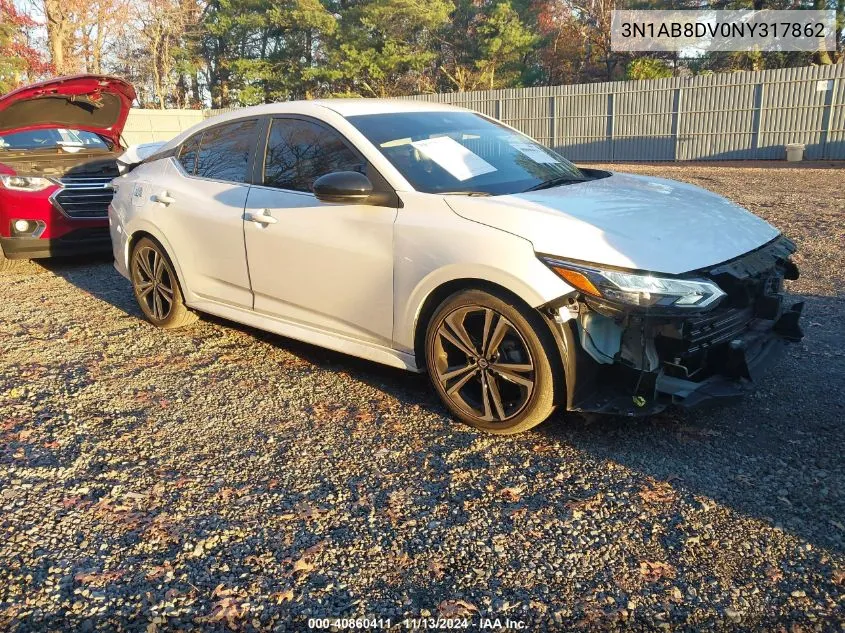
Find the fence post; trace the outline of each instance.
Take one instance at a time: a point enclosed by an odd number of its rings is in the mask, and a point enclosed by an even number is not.
[[[751,142],[752,158],[758,159],[762,157],[757,155],[759,147],[759,138],[762,114],[762,107],[764,91],[764,83],[760,82],[755,85],[751,137]]]
[[[679,85],[673,92],[672,118],[671,123],[671,133],[673,140],[673,157],[674,161],[680,161],[680,128],[682,101],[682,96],[683,88]]]
[[[502,117],[502,103],[501,99],[496,99],[495,102],[495,117],[496,119],[501,121]]]
[[[615,156],[614,127],[614,96],[613,92],[607,93],[607,110],[606,133],[606,141],[609,147],[609,160],[613,161]]]
[[[822,122],[822,136],[820,139],[821,150],[819,158],[833,158],[828,152],[828,147],[833,126],[833,109],[834,97],[836,94],[838,78],[834,77],[833,79],[826,79],[828,87],[825,101]]]
[[[548,105],[550,120],[549,135],[550,141],[549,146],[554,150],[557,146],[557,124],[556,103],[556,99],[554,95],[550,95],[549,98],[549,105]]]

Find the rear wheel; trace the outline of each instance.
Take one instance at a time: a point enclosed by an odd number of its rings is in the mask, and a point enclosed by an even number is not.
[[[21,266],[22,262],[27,260],[14,260],[6,258],[1,247],[0,249],[0,272],[9,271],[17,268]]]
[[[130,274],[136,299],[146,318],[155,325],[164,329],[174,329],[186,326],[197,320],[197,316],[186,307],[174,268],[163,248],[159,244],[148,238],[141,238],[133,249],[130,261]]]
[[[428,326],[426,341],[426,364],[433,384],[444,403],[456,417],[473,427],[496,434],[512,434],[527,430],[543,422],[554,411],[555,373],[550,359],[555,352],[551,338],[539,316],[498,296],[479,290],[457,292],[445,300],[435,312]]]

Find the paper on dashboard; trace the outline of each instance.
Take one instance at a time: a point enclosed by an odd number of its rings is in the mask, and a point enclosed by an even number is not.
[[[416,149],[432,160],[458,180],[463,181],[480,175],[497,171],[495,167],[450,137],[443,136],[412,142],[411,145]]]
[[[526,142],[518,142],[511,141],[510,144],[513,148],[525,155],[536,163],[543,164],[552,164],[560,162],[541,148]]]

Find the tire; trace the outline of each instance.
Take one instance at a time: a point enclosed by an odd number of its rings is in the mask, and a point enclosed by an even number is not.
[[[189,325],[197,320],[197,315],[189,310],[185,304],[180,285],[171,261],[162,247],[156,242],[148,238],[141,238],[133,248],[131,256],[129,269],[135,297],[146,319],[156,326],[163,329],[176,329]]]
[[[433,386],[450,412],[466,424],[489,433],[507,435],[525,431],[545,421],[555,409],[555,391],[559,376],[551,360],[558,353],[551,334],[539,315],[509,299],[476,289],[458,292],[446,298],[434,313],[427,327],[425,347],[427,369]]]
[[[0,249],[0,272],[11,271],[20,267],[25,260],[14,260],[6,258],[1,247]]]

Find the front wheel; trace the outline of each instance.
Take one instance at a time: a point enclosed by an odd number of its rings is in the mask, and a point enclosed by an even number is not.
[[[451,413],[470,426],[495,434],[513,434],[527,430],[546,420],[555,409],[555,372],[550,359],[555,352],[554,344],[540,317],[495,295],[479,290],[467,290],[451,295],[439,306],[428,325],[426,340],[426,361],[429,375],[436,390]]]
[[[163,248],[157,243],[148,238],[141,238],[133,249],[130,261],[130,274],[135,297],[145,317],[153,324],[164,329],[176,329],[193,323],[198,317],[185,306],[183,297],[174,268]]]

